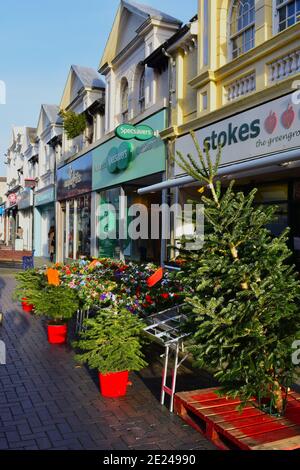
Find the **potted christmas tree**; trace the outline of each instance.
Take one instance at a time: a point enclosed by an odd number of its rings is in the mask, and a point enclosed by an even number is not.
[[[182,281],[192,286],[194,293],[186,297],[190,317],[189,328],[193,333],[192,352],[199,366],[212,368],[222,387],[221,393],[234,398],[239,397],[244,405],[252,397],[256,397],[258,405],[268,413],[284,414],[288,388],[294,383],[296,368],[292,361],[292,344],[300,335],[300,287],[297,273],[290,263],[291,253],[287,246],[287,231],[274,238],[266,227],[274,218],[274,209],[255,206],[255,189],[247,195],[234,191],[233,182],[224,191],[216,177],[221,156],[219,151],[214,165],[208,151],[203,155],[198,143],[192,134],[199,158],[197,162],[191,155],[185,157],[179,153],[178,164],[190,175],[207,187],[207,193],[202,198],[205,210],[205,241],[202,250],[191,252],[185,251],[186,263],[180,276]]]
[[[47,330],[48,332],[48,341],[52,344],[61,344],[66,342],[67,334],[67,321],[72,317],[79,307],[79,300],[76,291],[65,286],[46,285],[42,291],[36,292],[29,298],[35,305],[35,315],[47,316],[48,320]]]
[[[34,304],[28,301],[28,298],[33,296],[37,293],[41,291],[45,286],[45,281],[43,277],[36,270],[30,269],[17,273],[16,277],[17,285],[12,296],[13,300],[18,300],[22,305],[23,310],[27,312],[32,312],[34,308]]]
[[[143,331],[143,323],[139,318],[125,309],[118,309],[112,306],[108,309],[102,309],[96,317],[85,321],[85,329],[81,332],[79,341],[74,344],[82,351],[75,358],[81,363],[86,363],[92,368],[96,369],[99,373],[100,388],[103,396],[108,397],[118,397],[126,395],[129,371],[139,371],[147,365],[142,352],[141,338]]]

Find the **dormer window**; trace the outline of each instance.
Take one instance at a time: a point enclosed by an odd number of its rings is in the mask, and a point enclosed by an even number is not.
[[[230,25],[231,58],[234,59],[238,57],[242,54],[253,48],[255,44],[255,0],[233,0],[231,8]]]
[[[121,111],[122,123],[124,123],[128,122],[129,110],[129,88],[127,79],[124,77],[121,82]]]
[[[300,21],[300,0],[276,0],[276,7],[277,23],[278,26],[276,31],[280,32],[295,24],[296,22]]]

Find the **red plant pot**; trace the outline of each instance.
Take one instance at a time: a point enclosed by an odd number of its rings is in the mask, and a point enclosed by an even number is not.
[[[67,338],[67,326],[66,324],[62,325],[53,325],[49,324],[47,328],[48,334],[48,342],[51,344],[62,344],[66,342]]]
[[[127,391],[128,380],[128,376],[129,372],[125,371],[123,372],[119,372],[113,373],[103,374],[99,372],[99,378],[101,394],[105,397],[114,398],[125,396]]]
[[[23,311],[28,312],[32,312],[34,308],[35,307],[31,304],[29,304],[25,301],[28,299],[24,298],[23,298],[21,303],[22,305],[22,307]]]

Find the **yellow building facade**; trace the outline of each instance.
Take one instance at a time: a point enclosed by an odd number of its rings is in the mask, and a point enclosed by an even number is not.
[[[197,154],[189,132],[194,131],[201,147],[208,145],[213,158],[220,144],[222,148],[222,160],[219,174],[225,187],[230,179],[235,179],[237,187],[246,192],[257,186],[257,203],[277,205],[277,217],[270,228],[276,236],[285,228],[290,227],[290,247],[294,250],[296,262],[300,268],[300,0],[198,0],[198,13],[166,50],[169,60],[172,86],[170,92],[170,125],[160,134],[168,144],[170,157],[178,152]],[[170,202],[183,204],[190,199],[200,199],[199,183],[192,182],[170,158],[165,184],[145,188],[145,191],[168,191]],[[183,234],[174,233],[173,243]]]
[[[294,0],[290,1],[276,0],[237,1],[227,0],[198,0],[198,47],[191,53],[180,46],[177,50],[174,58],[176,62],[176,107],[172,114],[172,126],[163,133],[165,138],[177,137],[191,130],[202,127],[265,101],[280,97],[292,88],[294,81],[300,78],[300,23],[296,22],[280,31],[279,19],[280,9],[276,6],[287,7],[293,4],[299,11],[295,10],[295,19],[300,19],[300,3]],[[233,53],[232,49],[235,36],[232,31],[233,10],[238,9],[240,4],[246,5],[254,3],[254,19],[248,29],[253,30],[253,45],[247,50],[243,50]],[[191,79],[191,74],[195,69],[196,73]],[[243,26],[242,30],[247,31],[247,26]]]

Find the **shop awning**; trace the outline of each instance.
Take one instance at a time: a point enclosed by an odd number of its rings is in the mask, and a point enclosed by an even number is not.
[[[221,177],[234,175],[237,177],[239,173],[243,173],[248,172],[250,177],[251,172],[261,169],[265,169],[277,166],[287,167],[298,160],[300,161],[300,149],[296,149],[265,156],[258,159],[250,160],[221,167],[218,172],[218,177]],[[195,182],[194,178],[190,176],[184,176],[167,180],[163,182],[142,188],[137,191],[141,195],[153,192],[157,192],[171,188],[184,186]]]

